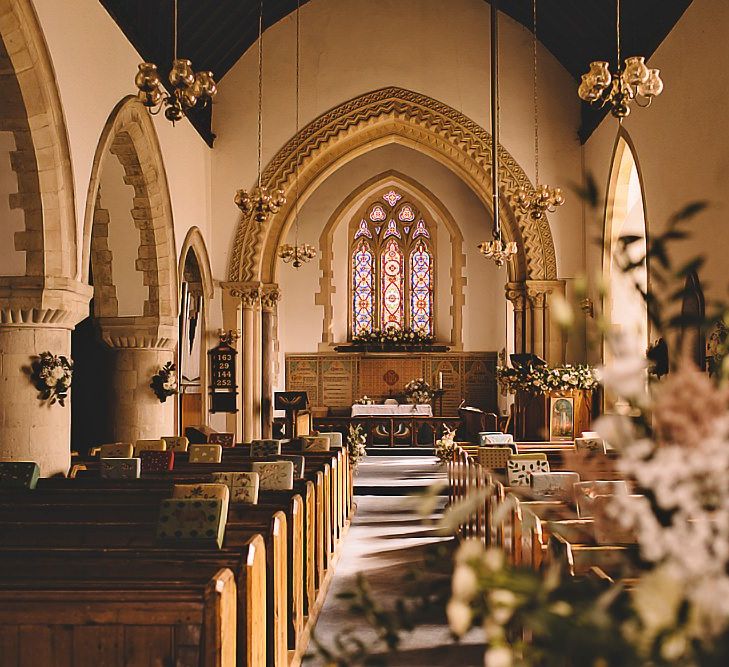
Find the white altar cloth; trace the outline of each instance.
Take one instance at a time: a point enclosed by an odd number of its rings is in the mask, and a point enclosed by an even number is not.
[[[352,406],[351,417],[376,416],[391,417],[389,416],[410,417],[433,417],[432,406],[428,404],[423,404],[413,405],[409,404],[405,405],[381,405],[383,404],[367,405],[356,404]]]

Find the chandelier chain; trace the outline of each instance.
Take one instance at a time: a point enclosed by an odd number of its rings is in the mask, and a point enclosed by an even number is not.
[[[538,66],[537,23],[537,0],[532,0],[533,26],[533,90],[534,112],[534,143],[535,165],[535,187],[539,186],[539,149],[538,110]]]
[[[621,41],[620,4],[620,0],[616,0],[616,34],[617,56],[617,71],[620,72],[621,70]]]
[[[263,0],[259,0],[258,45],[258,135],[257,160],[258,186],[261,187],[261,179],[262,171],[261,167],[262,161],[262,131],[263,127],[262,116],[263,92],[263,42],[262,38],[263,32]]]
[[[174,23],[173,30],[173,60],[177,60],[178,46],[178,0],[174,0],[173,7],[173,19]]]
[[[297,0],[296,27],[295,85],[295,136],[298,141],[298,137],[300,122],[300,112],[299,108],[300,100],[300,13],[301,11],[300,0]],[[299,163],[298,146],[295,165],[295,245],[298,246],[299,228]]]

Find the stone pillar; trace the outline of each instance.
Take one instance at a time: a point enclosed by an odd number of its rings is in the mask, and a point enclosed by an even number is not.
[[[263,291],[261,302],[262,312],[262,386],[261,409],[261,425],[263,438],[271,438],[274,413],[273,404],[273,391],[276,375],[276,314],[277,304],[280,298],[280,292],[277,285],[267,285]]]
[[[174,349],[177,342],[177,328],[172,320],[161,324],[153,317],[120,317],[116,318],[100,318],[99,322],[102,338],[114,351],[109,381],[109,419],[109,432],[113,441],[133,443],[139,439],[153,439],[168,435],[174,435],[175,397],[170,397],[164,402],[160,402],[150,386],[152,378],[166,362],[175,361]]]
[[[41,352],[48,351],[54,354],[70,357],[71,329],[88,314],[88,303],[92,291],[89,286],[65,279],[46,277],[26,277],[22,278],[0,278],[0,458],[18,461],[37,461],[44,477],[67,473],[70,466],[70,446],[71,412],[70,403],[49,405],[41,401],[31,379],[31,364]]]
[[[261,363],[260,355],[261,345],[261,314],[260,310],[261,298],[261,288],[259,284],[236,288],[233,294],[241,299],[242,311],[242,369],[243,429],[243,442],[249,442],[255,438],[260,437]]]
[[[543,358],[551,365],[563,364],[565,360],[565,342],[563,333],[557,324],[550,316],[549,309],[549,297],[554,294],[565,295],[565,280],[526,280],[526,292],[530,313],[531,351]]]
[[[520,354],[527,351],[526,321],[525,305],[526,301],[525,287],[523,283],[506,283],[505,288],[506,298],[513,303],[514,319],[514,352]]]

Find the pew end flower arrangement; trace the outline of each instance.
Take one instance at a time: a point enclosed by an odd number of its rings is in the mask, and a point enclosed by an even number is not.
[[[352,467],[355,471],[361,462],[367,455],[366,446],[366,441],[367,437],[361,424],[350,424],[346,441],[349,458]]]
[[[178,393],[178,384],[176,368],[174,362],[168,362],[164,364],[152,378],[150,386],[160,402],[163,403],[170,397]]]
[[[33,361],[31,378],[36,388],[39,392],[39,398],[51,405],[57,403],[64,407],[71,386],[73,373],[73,362],[65,356],[52,354],[49,350],[39,354],[37,359]]]
[[[441,464],[447,464],[453,460],[453,456],[456,448],[455,440],[456,434],[456,429],[450,429],[445,427],[443,434],[435,443],[434,451]]]

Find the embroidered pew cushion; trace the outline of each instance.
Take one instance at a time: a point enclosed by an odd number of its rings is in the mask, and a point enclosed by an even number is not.
[[[550,471],[546,455],[542,453],[512,455],[507,463],[508,482],[510,486],[530,486],[532,473],[540,472],[542,473]]]
[[[341,448],[343,445],[343,438],[341,433],[337,432],[319,432],[317,437],[325,437],[329,439],[331,448]]]
[[[223,502],[223,515],[227,517],[227,513],[230,500],[230,492],[228,486],[222,483],[174,484],[173,490],[172,499],[192,499],[203,500],[218,499]]]
[[[225,530],[226,517],[223,512],[223,499],[166,499],[161,502],[158,522],[157,533],[158,538],[165,540],[201,540],[214,542],[221,549]]]
[[[35,489],[40,473],[40,469],[37,463],[30,461],[5,461],[0,463],[0,487],[11,488],[20,488]]]
[[[100,461],[100,469],[101,477],[107,479],[136,479],[140,477],[141,467],[141,460],[138,456],[133,458],[105,458]]]
[[[272,461],[270,462],[253,462],[252,467],[253,471],[258,473],[260,477],[260,490],[289,490],[293,489],[294,465],[291,461]]]
[[[575,447],[578,452],[583,452],[606,453],[606,449],[604,441],[598,437],[580,437],[575,439]]]
[[[163,439],[167,445],[167,450],[178,452],[187,452],[189,445],[189,441],[187,437],[183,436],[164,436]]]
[[[576,483],[574,486],[575,499],[579,518],[588,518],[594,516],[594,501],[597,496],[606,495],[627,494],[628,490],[627,483],[623,480],[595,480]]]
[[[491,469],[506,469],[508,461],[513,452],[509,447],[500,447],[489,446],[478,448],[478,455],[480,464],[485,467]]]
[[[147,440],[141,439],[143,440],[137,440],[134,447],[134,453],[136,457],[143,451],[165,451],[167,448],[166,443],[163,439]]]
[[[252,440],[250,447],[250,453],[251,457],[261,457],[272,456],[281,454],[281,441],[273,439],[264,439],[260,440]]]
[[[141,461],[141,475],[167,472],[174,468],[174,451],[156,451],[146,450],[141,452],[139,457]]]
[[[304,451],[330,451],[331,446],[331,442],[329,438],[321,436],[303,436],[302,439]]]
[[[305,467],[305,457],[302,455],[293,455],[283,454],[285,455],[275,456],[276,460],[285,461],[289,461],[293,463],[294,467],[294,479],[299,479],[303,478]]]
[[[131,458],[134,454],[134,446],[128,443],[111,443],[111,444],[100,445],[99,456],[100,459],[109,458]]]
[[[545,473],[535,472],[531,474],[531,488],[535,496],[560,499],[570,501],[574,499],[574,484],[580,482],[580,477],[578,473],[572,472],[551,472]]]
[[[234,447],[234,433],[222,432],[218,432],[212,433],[208,436],[208,444],[218,444],[225,448],[229,448]]]
[[[258,472],[224,472],[222,473],[213,473],[212,478],[215,483],[221,484],[225,484],[230,493],[230,502],[235,503],[258,504],[260,479]]]
[[[491,432],[483,432],[479,434],[479,446],[500,445],[513,443],[513,436],[510,434]]]
[[[222,446],[218,444],[195,444],[189,446],[189,463],[220,463],[222,459]]]

